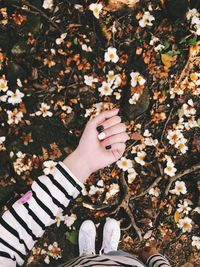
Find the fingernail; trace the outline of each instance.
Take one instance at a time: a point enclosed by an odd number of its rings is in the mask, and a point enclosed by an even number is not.
[[[99,133],[103,132],[104,128],[104,126],[102,125],[100,125],[96,127],[96,129]]]
[[[111,149],[111,145],[108,145],[105,147],[106,149],[107,150]]]
[[[106,135],[105,132],[101,132],[98,136],[98,139],[101,140],[105,139]]]

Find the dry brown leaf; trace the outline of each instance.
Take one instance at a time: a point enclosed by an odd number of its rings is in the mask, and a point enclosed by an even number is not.
[[[196,45],[194,45],[190,46],[189,55],[191,57],[195,57],[200,56],[200,41],[198,41]]]
[[[141,140],[142,138],[143,140],[143,136],[138,132],[134,132],[134,133],[130,135],[131,139],[137,141]]]
[[[167,69],[168,69],[175,64],[175,62],[177,58],[176,54],[175,56],[170,55],[166,53],[167,54],[161,54],[161,58],[162,62]]]
[[[140,0],[109,0],[108,8],[113,10],[114,8],[115,10],[117,9],[124,8],[122,7],[127,6],[131,8],[135,8],[136,6],[139,1]]]

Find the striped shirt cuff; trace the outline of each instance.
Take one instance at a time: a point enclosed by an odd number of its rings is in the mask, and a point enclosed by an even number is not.
[[[150,267],[171,267],[170,263],[168,261],[163,255],[159,254],[155,254],[151,256],[150,256],[147,261],[147,266]]]
[[[77,197],[82,189],[83,185],[66,166],[63,162],[58,162],[53,173],[51,174],[39,176],[33,183],[30,190],[23,196],[13,204],[10,210],[6,211],[0,219],[0,266],[10,266],[22,265],[26,255],[32,248],[37,239],[43,235],[46,227],[54,223],[56,216],[59,216],[62,212],[68,206],[69,202]]]

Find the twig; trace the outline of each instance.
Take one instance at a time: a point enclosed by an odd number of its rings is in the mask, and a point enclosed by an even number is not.
[[[165,195],[168,195],[170,189],[173,182],[186,175],[196,171],[199,170],[200,170],[200,163],[199,163],[195,165],[190,168],[184,170],[180,172],[171,179],[167,186],[165,191]]]
[[[141,193],[135,196],[133,196],[129,199],[132,200],[133,200],[141,197],[147,194],[151,188],[155,187],[161,180],[161,179],[164,177],[160,176],[158,177],[157,177],[153,183],[145,190]]]
[[[61,34],[62,32],[62,31],[55,22],[50,19],[44,12],[35,6],[29,3],[28,1],[24,0],[22,2],[22,3],[32,9],[36,11],[41,14],[44,18],[48,20],[53,27],[57,29]]]
[[[163,139],[165,132],[166,128],[171,117],[172,113],[174,109],[175,108],[172,108],[165,123],[162,133],[161,138],[161,142],[163,145]]]
[[[124,209],[131,220],[132,225],[136,232],[141,242],[143,240],[142,235],[142,233],[140,229],[137,225],[135,219],[129,206],[130,195],[128,186],[124,177],[124,173],[121,173],[120,178],[121,183],[124,191],[125,196],[121,204],[118,208],[122,208],[121,207]]]

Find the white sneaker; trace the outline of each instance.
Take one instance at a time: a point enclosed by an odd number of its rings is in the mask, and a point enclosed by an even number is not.
[[[96,228],[94,224],[91,220],[85,220],[81,225],[79,232],[79,256],[86,255],[95,254],[95,244],[96,232]]]
[[[116,220],[111,218],[107,218],[107,220],[104,226],[103,233],[103,239],[102,246],[100,251],[100,255],[101,254],[103,250],[104,255],[105,254],[109,253],[111,251],[117,251],[121,233],[120,226],[120,222]]]

